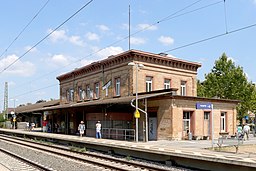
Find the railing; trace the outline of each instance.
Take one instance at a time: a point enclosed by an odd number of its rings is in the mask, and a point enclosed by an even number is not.
[[[131,140],[135,141],[135,130],[133,129],[125,129],[109,128],[102,128],[102,138],[110,139],[123,140]]]

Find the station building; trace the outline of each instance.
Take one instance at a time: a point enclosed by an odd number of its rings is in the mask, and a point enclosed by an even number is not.
[[[110,56],[103,60],[95,62],[57,77],[60,85],[60,100],[52,105],[48,105],[25,110],[15,109],[21,113],[40,112],[42,115],[42,120],[47,121],[52,132],[70,134],[75,134],[78,132],[77,128],[80,121],[84,121],[86,125],[85,136],[95,136],[95,125],[97,121],[101,121],[103,138],[134,140],[135,136],[135,127],[138,126],[139,141],[156,140],[177,140],[193,138],[196,139],[207,139],[211,138],[213,132],[214,138],[224,135],[234,135],[236,131],[236,106],[239,102],[235,100],[213,99],[197,97],[197,69],[202,66],[200,63],[187,61],[163,54],[156,54],[135,50],[130,50],[120,54]],[[139,112],[135,112],[136,98],[137,97]],[[138,125],[135,124],[136,116],[138,119]]]

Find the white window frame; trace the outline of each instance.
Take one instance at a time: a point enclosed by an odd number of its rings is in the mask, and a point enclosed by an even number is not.
[[[220,132],[226,132],[226,114],[228,113],[224,112],[221,112],[220,121]]]
[[[74,90],[75,89],[71,88],[69,90],[69,101],[72,102],[74,101]]]
[[[146,92],[151,92],[152,90],[153,81],[153,77],[149,76],[146,76]]]
[[[90,85],[86,85],[86,98],[89,99],[91,98],[90,93],[91,95]]]
[[[183,111],[183,131],[187,131],[190,132],[191,131],[190,128],[190,124],[191,112],[187,111]],[[188,128],[185,127],[185,125],[188,125]]]
[[[185,81],[181,81],[181,91],[180,89],[181,93],[181,96],[186,96],[186,86],[187,82]]]
[[[121,88],[121,81],[120,77],[119,77],[115,79],[115,96],[120,96]]]
[[[79,100],[83,100],[82,96],[83,90],[82,91],[82,86],[78,86],[78,94]]]
[[[170,89],[171,87],[171,80],[169,79],[164,79],[164,89]]]
[[[66,101],[69,102],[70,96],[70,92],[68,88],[66,91]]]
[[[95,89],[94,94],[94,98],[97,99],[99,98],[99,82],[97,82],[96,84],[95,82],[94,91]]]

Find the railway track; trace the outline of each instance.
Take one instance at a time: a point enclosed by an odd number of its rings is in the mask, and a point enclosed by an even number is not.
[[[0,152],[1,164],[0,170],[8,171],[10,170],[29,171],[53,171],[53,170],[37,163],[31,161],[23,157],[10,152],[11,151],[6,150],[2,148],[0,148]]]
[[[13,137],[4,135],[0,135],[0,140],[3,141],[19,145],[33,149],[39,150],[59,156],[64,157],[75,160],[81,162],[89,163],[103,168],[107,170],[121,170],[125,171],[132,170],[132,171],[137,170],[157,170],[161,171],[172,170],[165,167],[164,168],[156,165],[148,164],[137,162],[132,161],[124,159],[117,158],[109,156],[88,152],[87,151],[83,152],[74,151],[66,147],[59,146],[55,145],[52,145],[36,142],[29,140],[16,137]]]

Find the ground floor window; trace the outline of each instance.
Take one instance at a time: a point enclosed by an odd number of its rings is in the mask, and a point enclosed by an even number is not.
[[[190,112],[184,111],[183,114],[183,131],[185,131],[187,133],[191,132],[190,131]]]
[[[222,132],[226,132],[226,112],[221,112],[220,125],[220,131]]]

